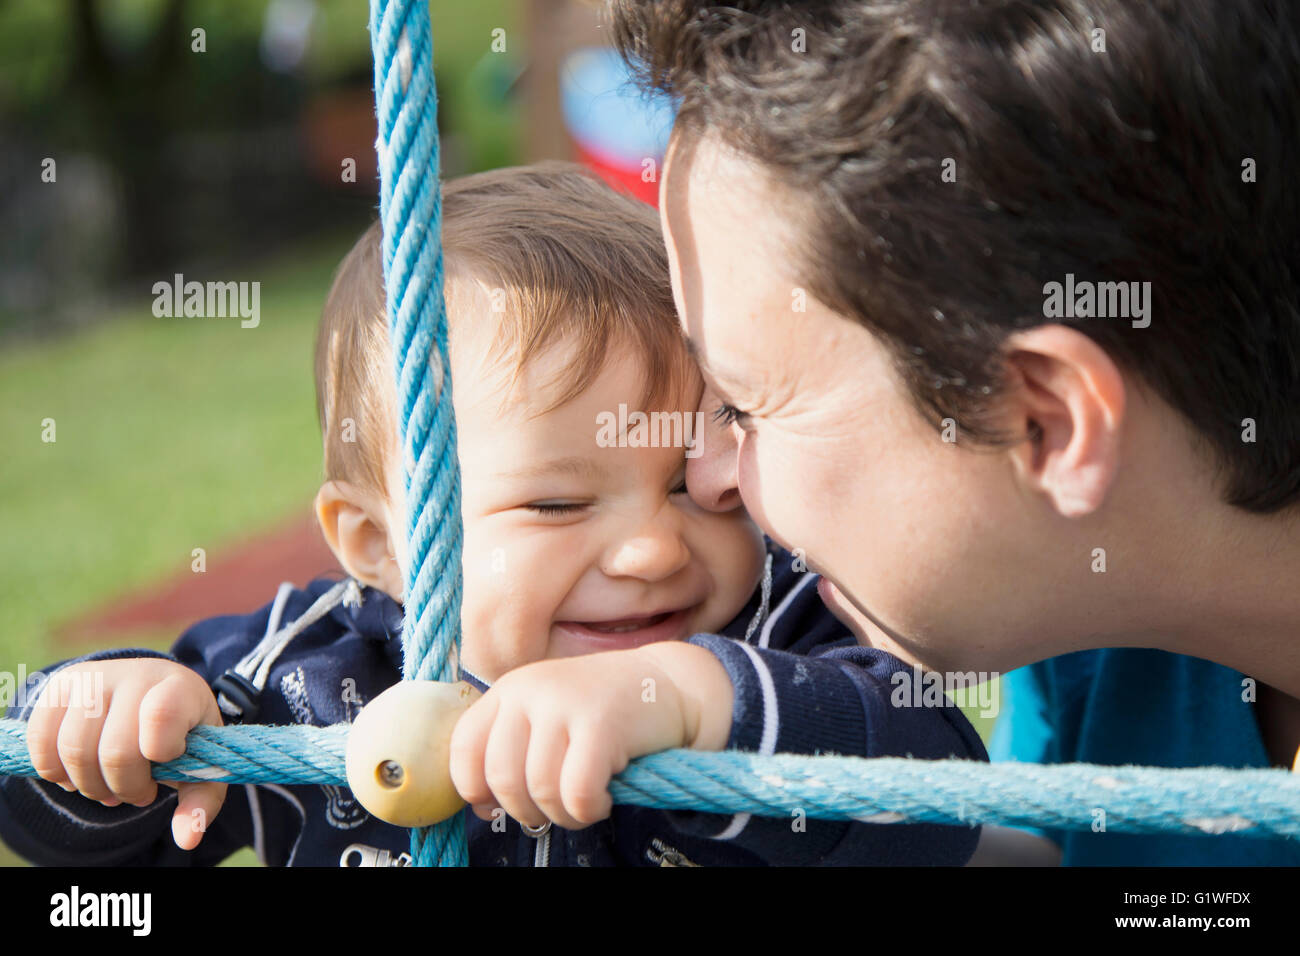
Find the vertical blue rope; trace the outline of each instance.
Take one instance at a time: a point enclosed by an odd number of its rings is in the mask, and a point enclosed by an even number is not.
[[[405,571],[404,678],[455,681],[451,650],[458,648],[462,581],[460,484],[443,293],[436,93],[433,79],[431,26],[427,0],[371,0],[370,26],[379,135],[376,145],[379,161],[384,272],[389,326],[395,361],[409,556]],[[464,830],[460,814],[445,823],[412,831],[412,858],[416,866],[462,866],[468,863]]]

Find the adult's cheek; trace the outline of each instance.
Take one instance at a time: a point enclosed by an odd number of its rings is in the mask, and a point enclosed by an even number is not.
[[[736,479],[738,494],[750,516],[777,544],[791,551],[798,549],[804,554],[810,553],[810,543],[805,538],[811,515],[809,510],[824,507],[824,503],[812,500],[800,487],[797,475],[779,454],[765,456],[760,452],[759,439],[752,434],[745,436],[738,449]]]

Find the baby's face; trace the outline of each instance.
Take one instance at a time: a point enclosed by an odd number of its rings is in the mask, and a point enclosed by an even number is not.
[[[685,492],[685,447],[602,447],[598,415],[638,410],[644,375],[640,363],[615,349],[598,379],[572,402],[533,418],[566,357],[558,348],[531,363],[509,400],[502,371],[468,340],[453,347],[453,383],[461,473],[464,534],[463,665],[486,682],[528,662],[633,647],[718,630],[737,615],[759,582],[764,555],[763,535],[741,508],[718,514],[697,507]],[[703,386],[697,380],[662,410],[694,416]]]

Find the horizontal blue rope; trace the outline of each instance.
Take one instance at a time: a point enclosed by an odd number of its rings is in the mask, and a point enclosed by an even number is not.
[[[1030,826],[1068,830],[1092,830],[1101,809],[1106,832],[1198,834],[1228,832],[1261,837],[1300,837],[1300,775],[1277,769],[1115,767],[1087,764],[1040,765],[1020,763],[785,755],[761,756],[735,751],[715,752],[673,750],[639,758],[611,781],[614,803],[730,814],[741,812],[784,818],[854,819],[869,822],[923,822],[948,824]],[[155,779],[256,783],[347,785],[343,763],[349,724],[326,727],[253,725],[197,728],[188,735],[186,756],[153,767]],[[36,776],[26,748],[26,722],[5,718],[0,721],[0,775]]]

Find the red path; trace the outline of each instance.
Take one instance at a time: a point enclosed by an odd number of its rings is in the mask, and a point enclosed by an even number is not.
[[[196,574],[187,568],[169,579],[90,610],[58,628],[55,639],[61,644],[111,644],[111,639],[145,629],[171,629],[177,635],[199,619],[226,614],[248,613],[272,601],[281,581],[290,581],[299,587],[327,572],[343,573],[324,541],[312,513],[308,513],[264,534],[208,556],[206,572]]]

